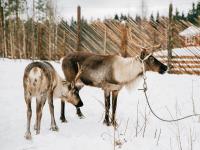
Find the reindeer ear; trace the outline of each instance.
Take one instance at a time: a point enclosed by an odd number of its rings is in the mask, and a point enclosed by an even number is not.
[[[146,49],[142,49],[140,56],[140,59],[144,59],[146,55]]]
[[[74,89],[75,87],[75,83],[73,81],[70,85],[70,89]]]

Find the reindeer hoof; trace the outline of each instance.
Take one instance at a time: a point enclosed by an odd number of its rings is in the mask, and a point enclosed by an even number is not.
[[[66,121],[65,117],[60,117],[61,122],[63,123],[67,123],[67,119]]]
[[[118,127],[118,123],[115,121],[113,121],[111,122],[113,127],[116,128]]]
[[[78,115],[79,119],[84,119],[85,117],[83,114],[82,115]]]
[[[80,109],[79,110],[78,108],[76,113],[80,119],[84,119],[85,117],[82,113]]]
[[[58,131],[58,127],[56,126],[51,126],[50,130],[54,131]]]
[[[110,121],[105,119],[103,122],[103,124],[108,125],[106,126],[110,126],[111,125]]]
[[[32,139],[31,132],[26,132],[24,137],[28,140],[31,140]]]
[[[36,135],[40,134],[40,130],[36,129]]]
[[[34,130],[38,130],[37,125],[36,127],[36,123],[34,126]]]

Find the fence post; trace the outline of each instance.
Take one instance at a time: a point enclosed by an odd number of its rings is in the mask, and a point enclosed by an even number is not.
[[[80,43],[81,45],[81,8],[79,5],[77,8],[77,51],[78,51],[82,50],[80,49],[81,47]]]
[[[121,54],[123,57],[127,57],[127,46],[128,42],[127,37],[127,26],[125,21],[124,20],[121,24]]]
[[[4,41],[3,32],[3,8],[1,4],[1,0],[0,1],[0,32],[1,36],[0,34],[1,42],[0,40],[1,44],[0,43],[1,47],[0,52],[1,56],[3,56],[3,45]]]
[[[106,48],[107,36],[107,29],[105,24],[105,28],[104,39],[104,54],[106,54]]]
[[[1,2],[2,10],[1,9],[2,13],[1,11],[2,19],[2,24],[3,38],[4,52],[4,57],[7,57],[8,55],[7,48],[7,44],[6,31],[5,23],[5,19],[4,15],[5,17],[4,12],[4,7],[2,3]]]
[[[171,70],[171,63],[172,55],[173,41],[172,26],[173,16],[172,11],[173,13],[173,9],[172,2],[169,6],[169,22],[168,26],[167,39],[168,37],[167,43],[168,57],[168,67],[169,73]]]

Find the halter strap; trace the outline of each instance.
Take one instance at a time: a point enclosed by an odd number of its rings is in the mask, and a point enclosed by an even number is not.
[[[143,86],[143,90],[146,91],[147,91],[147,87],[146,80],[147,79],[146,74],[145,64],[144,61],[148,59],[152,54],[151,52],[150,54],[149,54],[143,59],[140,58],[140,56],[136,56],[138,57],[142,64],[142,70],[144,82]]]
[[[149,58],[152,54],[151,52],[150,54],[149,54],[143,59],[140,58],[140,56],[137,56],[142,63]]]

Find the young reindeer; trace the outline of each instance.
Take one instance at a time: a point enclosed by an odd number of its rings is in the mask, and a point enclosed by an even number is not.
[[[143,75],[143,66],[145,67],[145,71],[152,71],[157,72],[161,74],[165,73],[167,69],[167,66],[158,61],[153,55],[148,53],[144,49],[139,56],[126,58],[116,55],[100,55],[91,53],[79,52],[71,53],[64,57],[62,64],[62,68],[67,81],[73,82],[78,73],[80,81],[85,85],[87,85],[101,88],[104,90],[105,106],[105,116],[104,123],[109,126],[110,124],[109,116],[110,102],[110,96],[112,93],[112,116],[111,121],[112,125],[116,126],[115,116],[117,101],[118,94],[121,88],[127,85],[134,84],[137,79]],[[65,119],[64,112],[64,103],[61,103],[61,120]],[[81,72],[79,71],[78,66],[81,66]],[[80,109],[76,109],[80,112],[81,113]]]
[[[27,106],[27,130],[25,134],[25,138],[27,139],[31,139],[30,124],[32,113],[31,105],[31,101],[32,97],[36,97],[36,121],[34,127],[35,131],[36,129],[36,134],[40,134],[40,128],[42,113],[43,107],[45,103],[47,98],[48,98],[48,102],[51,116],[51,129],[54,131],[58,130],[58,128],[55,121],[54,115],[54,111],[53,98],[61,98],[65,103],[65,101],[70,103],[76,106],[77,107],[81,107],[83,104],[80,98],[78,92],[77,94],[75,89],[70,89],[70,85],[69,82],[64,81],[57,73],[51,64],[47,62],[33,62],[28,65],[25,69],[23,80],[24,92],[25,101]]]

